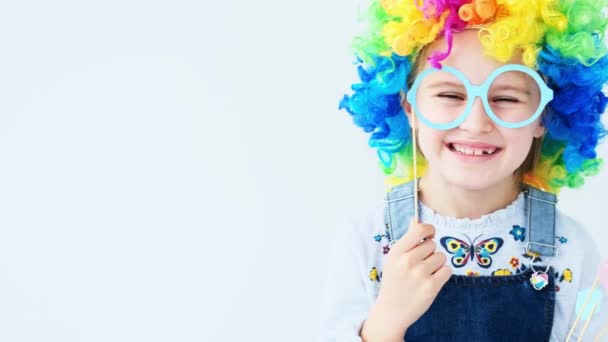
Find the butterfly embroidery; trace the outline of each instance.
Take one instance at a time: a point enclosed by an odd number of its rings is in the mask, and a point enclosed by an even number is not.
[[[475,259],[478,265],[484,268],[489,268],[492,264],[492,260],[491,255],[495,254],[500,249],[503,244],[503,239],[497,237],[486,239],[475,245],[475,241],[482,235],[477,236],[472,243],[470,238],[465,235],[469,242],[469,243],[453,237],[447,236],[440,239],[441,244],[449,254],[453,254],[451,261],[453,266],[457,268],[465,266],[469,260]]]

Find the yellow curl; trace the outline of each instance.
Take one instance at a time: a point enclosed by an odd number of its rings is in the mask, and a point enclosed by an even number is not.
[[[397,54],[403,56],[409,55],[417,51],[422,47],[434,41],[444,26],[445,20],[449,14],[449,11],[444,11],[439,18],[425,18],[423,13],[411,2],[400,0],[381,0],[380,2],[387,14],[399,17],[400,21],[393,21],[385,24],[382,31],[382,35],[385,41],[393,50]]]

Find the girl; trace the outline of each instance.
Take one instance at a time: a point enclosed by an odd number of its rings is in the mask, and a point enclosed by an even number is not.
[[[387,197],[373,211],[338,229],[328,274],[321,333],[321,341],[562,341],[596,336],[608,321],[608,301],[598,301],[603,292],[593,293],[594,307],[580,308],[596,277],[599,261],[597,246],[583,226],[556,208],[556,195],[563,187],[580,188],[586,176],[596,175],[601,165],[595,149],[606,132],[599,119],[608,101],[600,89],[608,79],[608,58],[604,41],[606,0],[560,1],[472,0],[419,1],[409,0],[375,0],[369,8],[370,32],[354,39],[361,83],[353,84],[353,95],[344,97],[340,105],[352,115],[355,124],[371,134],[369,145],[376,149],[388,186]]]

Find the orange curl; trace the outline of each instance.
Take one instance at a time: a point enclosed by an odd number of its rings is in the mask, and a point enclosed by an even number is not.
[[[495,15],[497,8],[496,1],[494,0],[476,0],[475,2],[474,0],[475,11],[479,16],[480,17],[485,20],[491,18]]]
[[[546,191],[553,192],[553,190],[542,178],[538,177],[531,173],[526,173],[523,177],[523,183],[527,184],[542,190]]]
[[[458,12],[459,17],[464,21],[468,22],[469,24],[476,25],[483,23],[483,19],[476,13],[471,4],[466,4],[462,6],[461,6]]]

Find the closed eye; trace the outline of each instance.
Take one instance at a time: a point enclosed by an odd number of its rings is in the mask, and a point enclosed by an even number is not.
[[[515,103],[522,102],[517,99],[518,98],[504,97],[498,97],[491,100],[494,102],[508,102]]]
[[[466,99],[462,95],[455,93],[441,93],[437,95],[438,97],[443,98],[455,100],[462,100]]]

